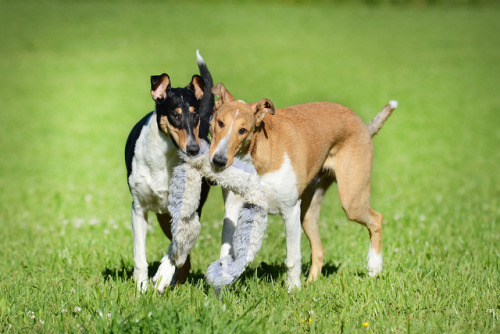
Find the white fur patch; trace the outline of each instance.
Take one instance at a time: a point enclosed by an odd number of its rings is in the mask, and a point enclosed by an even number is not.
[[[388,104],[390,105],[392,109],[396,109],[398,106],[398,102],[395,100],[390,100]]]
[[[370,246],[369,251],[367,255],[367,268],[369,276],[373,277],[375,276],[382,271],[382,263],[383,265],[382,257],[381,253],[377,254],[375,250]]]
[[[169,286],[175,273],[175,266],[170,259],[168,254],[162,258],[161,263],[159,267],[157,272],[153,278],[154,289],[162,295],[165,291],[167,286]],[[171,246],[168,250],[170,251]]]
[[[239,109],[237,109],[236,112],[235,116],[232,121],[230,127],[226,136],[219,141],[218,145],[215,150],[213,156],[217,155],[221,155],[225,157],[227,157],[227,148],[233,125],[239,113]]]
[[[282,216],[285,222],[286,238],[286,257],[285,264],[287,267],[287,283],[289,291],[295,288],[300,288],[301,284],[300,278],[301,272],[301,251],[300,247],[302,230],[301,229],[300,212],[301,200],[298,200],[292,208],[282,212]]]
[[[261,176],[261,183],[267,199],[268,200],[269,212],[273,214],[281,214],[285,210],[294,206],[298,200],[297,181],[296,175],[294,171],[289,157],[287,153],[285,153],[283,163],[279,170]]]
[[[197,62],[200,66],[200,64],[204,64],[205,62],[199,51],[199,49],[197,49],[196,51],[197,61]]]
[[[143,128],[139,137],[136,143],[134,157],[132,163],[132,172],[129,178],[129,183],[134,201],[134,205],[138,205],[144,210],[159,213],[167,212],[168,187],[172,173],[174,167],[180,163],[180,159],[176,148],[168,137],[159,131],[156,121],[156,113],[153,113],[151,120],[148,125]]]

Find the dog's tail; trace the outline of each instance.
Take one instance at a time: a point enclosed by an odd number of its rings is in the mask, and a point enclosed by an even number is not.
[[[371,121],[367,126],[371,137],[374,137],[379,131],[382,127],[385,122],[389,117],[392,113],[393,110],[397,108],[398,104],[398,102],[394,100],[392,100],[388,102],[388,103]]]
[[[200,118],[199,137],[208,141],[208,136],[210,119],[214,106],[214,96],[211,92],[213,85],[213,80],[210,72],[202,56],[200,55],[199,50],[196,50],[197,61],[201,77],[204,81],[204,94],[200,104],[200,112],[199,110]]]

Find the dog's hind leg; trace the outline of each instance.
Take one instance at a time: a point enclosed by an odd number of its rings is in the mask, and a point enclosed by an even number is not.
[[[307,282],[315,281],[321,273],[324,257],[324,250],[321,242],[318,222],[319,220],[320,210],[324,197],[326,191],[335,179],[330,175],[325,173],[321,175],[318,175],[319,180],[315,181],[307,188],[302,196],[301,215],[302,227],[309,241],[311,249],[311,266],[308,277]]]
[[[180,268],[176,268],[176,271],[174,275],[172,283],[174,284],[179,283],[184,283],[191,268],[190,257],[188,254],[185,264]],[[160,225],[163,231],[170,241],[172,240],[171,223],[171,216],[167,212],[162,214],[157,214],[157,218]]]
[[[134,276],[138,289],[143,292],[147,291],[148,275],[148,265],[146,257],[146,242],[147,222],[148,212],[138,205],[134,203],[132,205],[132,225],[134,248],[133,246],[134,254]]]
[[[355,221],[367,227],[370,237],[370,245],[367,260],[367,269],[370,276],[376,276],[382,269],[381,243],[382,235],[382,222],[383,216],[371,208],[370,203],[370,179],[372,160],[372,144],[369,140],[361,146],[359,138],[355,143],[353,139],[350,143],[345,143],[343,148],[337,154],[335,164],[335,170],[339,191],[339,195],[342,206],[349,220]]]

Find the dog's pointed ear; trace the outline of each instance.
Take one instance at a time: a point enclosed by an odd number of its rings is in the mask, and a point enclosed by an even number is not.
[[[151,95],[154,101],[158,104],[165,102],[167,98],[168,92],[171,86],[169,75],[164,73],[160,75],[151,76]]]
[[[212,88],[211,92],[218,98],[216,102],[215,100],[215,104],[214,111],[216,111],[223,104],[234,100],[233,96],[232,96],[222,83],[218,83]]]
[[[204,89],[205,83],[201,76],[197,75],[193,75],[191,83],[186,87],[190,90],[194,92],[196,99],[201,100],[203,97],[204,93]]]
[[[261,123],[264,118],[266,113],[268,112],[269,114],[274,115],[275,111],[275,109],[274,105],[272,101],[266,98],[264,98],[255,103],[251,104],[254,111],[255,121],[256,126],[260,126]]]

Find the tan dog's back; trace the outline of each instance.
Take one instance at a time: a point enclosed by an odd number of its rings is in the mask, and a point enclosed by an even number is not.
[[[300,195],[304,189],[319,172],[333,147],[340,148],[345,141],[353,136],[359,137],[357,140],[365,142],[370,140],[370,135],[366,126],[359,116],[346,107],[338,104],[325,102],[318,102],[293,106],[281,109],[277,109],[274,115],[267,114],[264,118],[264,126],[256,135],[255,141],[256,145],[252,152],[258,173],[262,175],[280,169],[285,152],[290,159],[297,175],[297,187]]]

